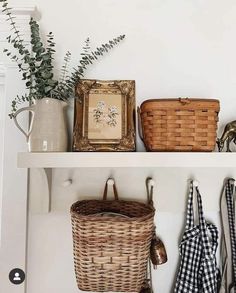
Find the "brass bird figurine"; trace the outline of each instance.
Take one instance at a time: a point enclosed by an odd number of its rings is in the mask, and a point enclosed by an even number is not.
[[[233,121],[228,123],[225,127],[222,135],[220,139],[219,137],[216,142],[218,147],[219,152],[221,152],[223,150],[225,142],[226,142],[226,152],[231,152],[230,147],[230,143],[233,141],[236,145],[236,120]]]

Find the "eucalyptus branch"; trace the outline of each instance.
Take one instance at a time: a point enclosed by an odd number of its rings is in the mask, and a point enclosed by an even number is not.
[[[84,73],[89,65],[93,64],[93,62],[110,50],[126,37],[124,36],[126,35],[120,35],[107,43],[103,44],[97,48],[97,49],[91,52],[90,51],[90,42],[89,38],[87,39],[86,39],[84,47],[82,49],[81,58],[77,67],[72,70],[71,74],[64,79],[64,81],[60,82],[57,87],[53,90],[53,95],[57,95],[57,98],[61,100],[66,100],[70,98],[75,96],[75,86],[78,82],[80,79],[84,77]]]
[[[63,84],[65,81],[66,77],[68,73],[69,62],[71,61],[71,53],[68,51],[67,51],[64,58],[64,62],[61,69],[61,73],[60,77],[59,84]]]
[[[17,27],[16,28],[16,23],[14,20],[15,17],[13,17],[11,12],[12,8],[9,8],[7,0],[0,0],[0,3],[2,3],[2,8],[3,8],[2,12],[8,17],[7,20],[8,21],[10,22],[10,26],[13,31],[15,38],[12,38],[10,34],[7,38],[8,43],[9,43],[13,44],[14,48],[18,49],[18,50],[21,55],[26,54],[26,55],[30,55],[30,53],[28,49],[24,46],[24,42],[19,33],[20,33]]]
[[[78,65],[69,72],[69,65],[71,58],[71,53],[67,52],[64,58],[64,62],[62,67],[59,81],[54,79],[54,68],[53,64],[55,49],[54,35],[50,31],[48,34],[46,40],[46,45],[43,44],[40,34],[40,26],[32,17],[29,22],[31,34],[31,50],[28,49],[17,27],[11,12],[12,8],[8,7],[8,0],[0,0],[0,4],[2,4],[2,11],[7,17],[13,36],[11,34],[6,38],[8,43],[15,49],[16,53],[12,53],[9,49],[4,49],[4,53],[13,61],[17,63],[20,72],[22,72],[22,80],[24,80],[28,94],[15,97],[12,102],[12,112],[8,115],[12,118],[19,105],[24,102],[28,102],[34,100],[41,99],[45,97],[52,97],[61,100],[67,100],[72,97],[73,99],[76,83],[83,77],[87,67],[100,57],[117,45],[126,36],[122,35],[102,45],[95,50],[91,52],[89,37],[86,39],[82,51]]]
[[[2,2],[2,8],[3,8],[2,12],[9,18],[6,20],[10,21],[10,25],[12,28],[16,37],[19,40],[17,41],[22,43],[23,41],[20,37],[19,32],[16,27],[16,23],[13,20],[15,17],[12,16],[11,11],[13,9],[8,7],[8,3],[7,0],[0,0],[1,4]]]
[[[79,60],[80,65],[76,68],[72,74],[74,79],[73,80],[74,82],[78,82],[80,78],[81,75],[82,77],[85,70],[86,70],[88,65],[93,64],[94,60],[97,60],[99,57],[105,55],[103,54],[107,52],[110,50],[115,46],[121,41],[125,38],[125,35],[120,35],[119,37],[115,38],[107,43],[103,44],[94,51],[93,51],[90,53],[85,53],[87,54],[81,53],[82,57],[80,61]]]

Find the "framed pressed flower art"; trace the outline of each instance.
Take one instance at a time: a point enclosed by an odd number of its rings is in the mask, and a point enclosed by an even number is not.
[[[80,80],[76,88],[75,110],[74,119],[73,142],[73,151],[135,151],[135,82],[128,80],[102,81],[98,80]]]

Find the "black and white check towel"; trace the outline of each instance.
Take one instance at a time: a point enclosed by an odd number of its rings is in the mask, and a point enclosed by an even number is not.
[[[206,222],[203,212],[201,196],[197,187],[193,187],[193,183],[191,181],[186,216],[186,225],[180,246],[180,250],[181,260],[176,282],[174,292],[177,293],[190,293],[194,292],[199,293],[217,293],[217,275],[218,273],[216,261],[216,254],[218,238],[218,232],[216,226]],[[197,198],[198,224],[196,224],[194,217],[193,198],[195,194]]]
[[[222,279],[219,293],[236,293],[236,231],[235,222],[236,224],[235,215],[235,188],[234,179],[227,179],[221,199],[221,212],[223,241],[222,246],[221,258],[222,268]]]

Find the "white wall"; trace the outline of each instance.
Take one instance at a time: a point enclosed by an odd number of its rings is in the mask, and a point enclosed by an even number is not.
[[[181,96],[211,97],[220,98],[222,102],[220,119],[222,123],[235,117],[234,106],[236,102],[234,95],[236,88],[235,74],[236,60],[235,56],[236,42],[234,37],[236,26],[235,16],[236,10],[236,3],[232,0],[223,1],[219,0],[178,0],[131,0],[127,1],[107,0],[80,0],[58,1],[37,0],[27,2],[36,4],[41,15],[42,32],[54,31],[58,54],[56,60],[59,65],[63,55],[68,49],[72,52],[75,64],[80,52],[81,46],[88,35],[91,39],[93,47],[119,34],[126,34],[126,40],[117,48],[91,67],[87,73],[87,78],[116,79],[135,79],[137,83],[137,104],[147,98]]]
[[[69,49],[73,55],[73,62],[75,66],[83,43],[87,36],[91,37],[93,47],[119,34],[126,34],[126,40],[87,71],[86,78],[109,79],[136,79],[136,96],[137,104],[148,98],[189,96],[190,97],[212,97],[221,99],[220,127],[219,135],[225,122],[235,119],[236,99],[236,37],[236,2],[232,0],[128,0],[75,0],[61,1],[36,0],[23,3],[37,5],[41,18],[40,22],[43,32],[54,31],[57,46],[56,67],[60,66],[64,53]],[[41,293],[45,292],[60,293],[67,291],[72,293],[77,292],[73,270],[72,247],[70,220],[68,211],[71,203],[85,195],[100,195],[106,178],[111,174],[115,176],[122,196],[132,198],[145,199],[144,179],[149,175],[154,176],[158,184],[155,194],[155,202],[158,210],[157,221],[158,232],[166,244],[169,257],[169,262],[154,273],[154,292],[163,293],[171,292],[178,259],[178,243],[182,228],[186,194],[187,178],[196,177],[201,183],[204,204],[210,218],[218,224],[218,202],[224,176],[236,176],[236,169],[204,169],[153,169],[79,170],[55,170],[53,174],[53,190],[52,213],[47,215],[30,214],[29,223],[29,245],[27,293]],[[70,177],[74,179],[72,186],[66,189],[61,186],[62,181]],[[139,142],[139,150],[144,149]],[[18,0],[17,5],[22,4]]]

